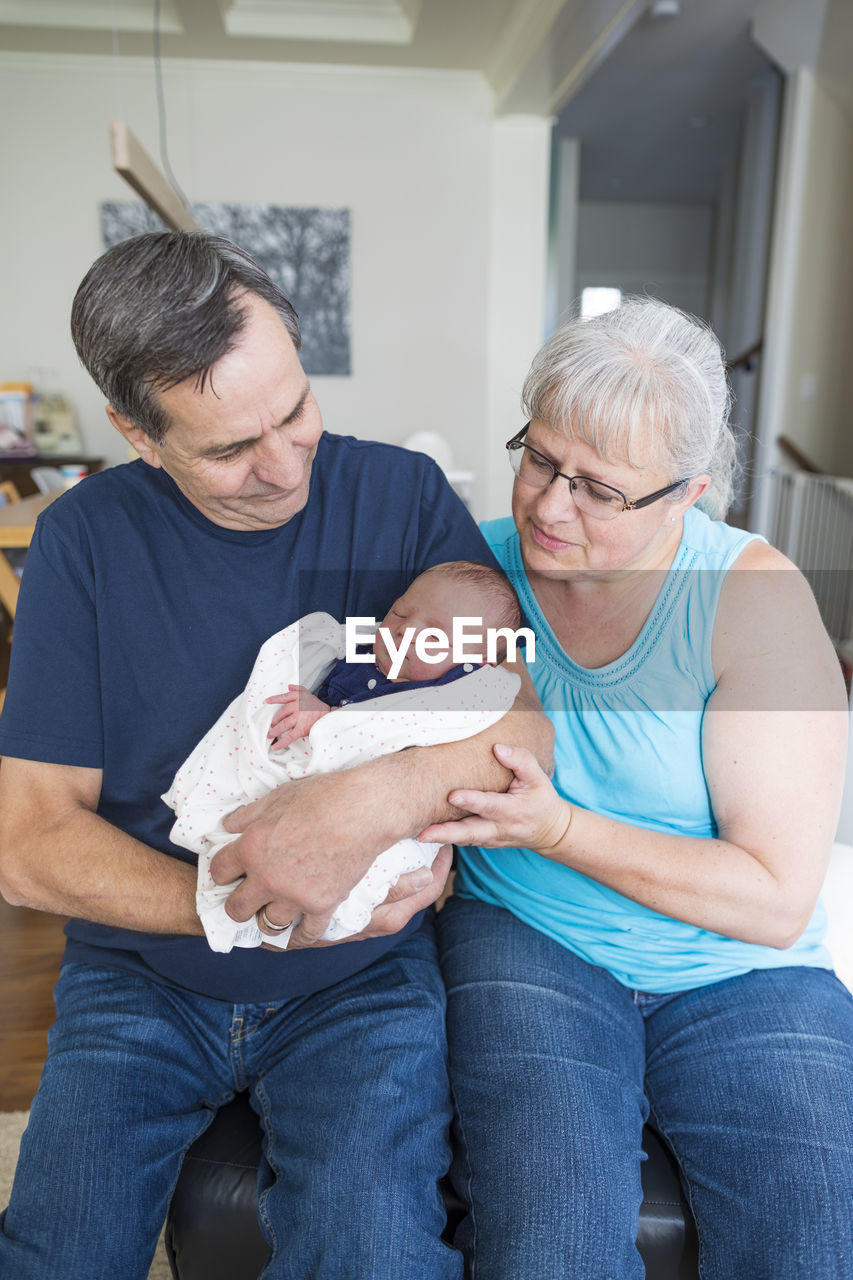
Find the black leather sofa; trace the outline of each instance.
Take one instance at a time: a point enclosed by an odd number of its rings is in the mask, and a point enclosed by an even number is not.
[[[261,1154],[261,1129],[245,1093],[219,1111],[209,1129],[190,1147],[177,1184],[166,1223],[165,1242],[174,1280],[257,1280],[267,1255],[267,1247],[258,1224],[256,1209],[257,1172]],[[698,1280],[696,1231],[682,1192],[674,1159],[654,1130],[646,1127],[643,1144],[649,1158],[642,1166],[643,1198],[637,1242],[649,1280]],[[449,1234],[463,1209],[448,1186],[445,1190]]]

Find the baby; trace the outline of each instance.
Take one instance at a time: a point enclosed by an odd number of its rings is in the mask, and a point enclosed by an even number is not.
[[[439,564],[421,574],[392,606],[378,627],[375,645],[375,662],[337,662],[315,695],[302,685],[289,685],[286,693],[271,696],[267,701],[282,707],[273,717],[268,735],[276,751],[307,735],[318,720],[335,708],[397,692],[402,682],[416,688],[450,683],[487,661],[501,662],[507,653],[506,632],[518,632],[522,615],[514,590],[502,572],[479,562],[458,561]],[[452,639],[455,619],[468,618],[471,625],[465,627],[465,647],[477,660],[454,663]]]
[[[184,762],[163,799],[177,814],[170,839],[198,855],[197,907],[211,948],[222,952],[267,942],[285,948],[293,925],[274,938],[259,931],[256,919],[239,924],[229,917],[224,904],[235,885],[216,885],[209,872],[216,851],[234,838],[221,825],[227,814],[285,782],[359,764],[396,750],[463,740],[493,725],[510,709],[520,686],[520,677],[500,665],[519,627],[520,609],[512,587],[501,571],[475,562],[448,562],[422,573],[395,603],[376,631],[375,650],[353,663],[350,640],[368,636],[372,618],[340,622],[323,613],[309,614],[268,639],[258,653],[248,683]],[[334,941],[358,933],[401,874],[431,864],[440,846],[406,837],[381,854],[335,912],[323,937]],[[453,664],[454,631],[468,660]]]

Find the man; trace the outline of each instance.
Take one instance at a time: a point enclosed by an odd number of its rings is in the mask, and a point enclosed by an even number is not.
[[[117,245],[94,264],[75,297],[71,329],[81,358],[110,402],[106,412],[141,460],[94,476],[58,500],[42,517],[27,560],[0,740],[0,887],[10,902],[72,916],[48,1054],[0,1239],[0,1274],[20,1280],[144,1280],[184,1151],[234,1091],[248,1087],[265,1130],[269,1174],[259,1199],[259,1216],[272,1250],[266,1277],[459,1277],[462,1262],[439,1241],[444,1218],[435,1182],[448,1164],[442,990],[426,908],[439,896],[450,854],[398,885],[359,940],[311,949],[330,916],[380,850],[446,812],[452,786],[499,786],[508,779],[491,756],[498,729],[457,745],[407,751],[356,770],[287,785],[233,816],[235,838],[213,865],[219,883],[245,877],[229,899],[229,912],[271,934],[301,912],[293,948],[210,952],[195,910],[194,860],[167,839],[173,815],[161,801],[177,766],[244,683],[262,640],[309,611],[377,617],[419,571],[442,560],[489,558],[477,530],[432,463],[405,451],[327,435],[297,352],[300,337],[293,308],[247,255],[216,237],[158,232]],[[548,729],[525,690],[500,735],[548,750]]]

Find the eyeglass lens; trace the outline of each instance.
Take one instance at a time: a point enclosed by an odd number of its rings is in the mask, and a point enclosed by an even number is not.
[[[613,518],[623,510],[623,500],[617,492],[590,479],[578,476],[571,483],[572,495],[577,507],[586,514],[603,519]],[[543,488],[551,484],[557,472],[555,466],[528,446],[522,445],[509,451],[510,461],[514,472],[522,481],[535,487]]]

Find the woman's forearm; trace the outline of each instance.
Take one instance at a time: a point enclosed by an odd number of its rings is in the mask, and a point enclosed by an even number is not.
[[[500,744],[494,752],[515,775],[507,793],[458,789],[448,799],[468,815],[460,820],[435,823],[420,834],[426,839],[494,848],[525,848],[573,869],[662,914],[729,937],[780,948],[792,946],[810,919],[825,872],[837,819],[837,787],[829,769],[812,778],[807,800],[787,786],[794,799],[784,805],[785,777],[782,770],[764,776],[760,805],[750,801],[758,784],[750,764],[741,785],[729,787],[730,796],[742,789],[746,800],[728,805],[725,821],[718,818],[720,838],[706,838],[650,830],[573,805],[561,797],[527,751]],[[824,723],[825,737],[836,724],[833,719]],[[772,790],[774,808],[766,801]]]
[[[793,944],[806,926],[814,907],[814,899],[804,903],[752,853],[723,839],[680,836],[640,828],[562,802],[568,829],[555,846],[535,850],[544,856],[579,871],[635,901],[662,914],[720,934],[757,944],[783,948]]]

